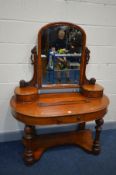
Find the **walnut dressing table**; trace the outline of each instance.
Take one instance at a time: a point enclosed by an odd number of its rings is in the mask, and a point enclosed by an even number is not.
[[[31,81],[27,82],[23,80],[20,81],[20,86],[15,88],[14,95],[11,99],[10,104],[12,113],[14,117],[25,125],[24,131],[23,142],[25,148],[24,153],[24,159],[26,164],[30,165],[39,159],[46,149],[56,146],[60,145],[71,144],[77,145],[82,148],[88,152],[95,154],[100,154],[100,137],[101,127],[103,124],[103,118],[106,113],[109,102],[108,98],[103,94],[103,87],[97,84],[95,79],[93,78],[89,80],[87,79],[85,74],[86,66],[89,60],[89,54],[90,52],[86,46],[86,35],[83,29],[75,24],[64,22],[57,22],[48,24],[42,28],[39,32],[38,37],[38,45],[32,49],[32,54],[31,59],[34,66],[34,73],[33,77]],[[64,124],[70,124],[72,123],[77,123],[78,127],[76,131],[73,131],[62,133],[47,134],[37,135],[36,131],[35,126],[39,125],[51,125],[55,124],[59,125]],[[93,138],[91,129],[86,129],[86,122],[95,121],[96,125],[95,128],[96,130],[95,137]]]

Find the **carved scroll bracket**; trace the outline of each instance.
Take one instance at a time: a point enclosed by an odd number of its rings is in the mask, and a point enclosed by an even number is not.
[[[32,79],[28,82],[27,82],[24,80],[20,80],[19,85],[20,83],[20,87],[34,86],[36,86],[37,82],[37,57],[38,59],[37,54],[37,50],[35,45],[34,47],[31,51],[31,64],[34,65],[34,73]]]

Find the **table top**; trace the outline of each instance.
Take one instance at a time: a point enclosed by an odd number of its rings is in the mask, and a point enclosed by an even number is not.
[[[26,122],[30,124],[33,123],[42,124],[46,123],[45,118],[47,122],[49,125],[49,122],[54,124],[58,122],[60,122],[67,123],[68,121],[74,123],[72,122],[81,121],[79,122],[86,120],[86,121],[93,120],[97,118],[102,117],[103,113],[106,113],[109,102],[108,98],[107,98],[104,94],[102,98],[89,98],[85,97],[79,93],[57,93],[52,94],[39,94],[37,100],[32,102],[20,103],[16,101],[15,97],[12,97],[11,102],[12,114],[13,112],[14,117],[25,123]]]

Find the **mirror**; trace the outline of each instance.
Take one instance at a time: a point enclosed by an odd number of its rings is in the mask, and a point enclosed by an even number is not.
[[[80,80],[80,72],[82,59],[83,47],[83,41],[84,34],[80,27],[74,25],[64,24],[58,24],[60,23],[53,25],[49,25],[41,30],[41,59],[42,71],[42,75],[41,82],[42,80],[42,85],[63,85],[69,85],[74,84],[78,85]]]

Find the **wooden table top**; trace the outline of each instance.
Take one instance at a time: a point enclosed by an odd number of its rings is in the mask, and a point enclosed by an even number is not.
[[[11,102],[11,104],[12,112],[15,117],[23,122],[28,121],[26,122],[30,123],[32,122],[28,122],[30,116],[30,120],[33,121],[32,123],[38,122],[38,125],[40,120],[49,119],[54,120],[52,119],[57,119],[60,117],[65,118],[65,120],[71,117],[72,116],[83,116],[89,114],[89,115],[92,114],[96,113],[96,117],[98,116],[97,113],[101,112],[99,111],[105,112],[109,103],[109,101],[107,97],[105,95],[101,98],[89,98],[85,97],[79,93],[62,93],[58,94],[44,94],[38,95],[38,99],[36,101],[32,102],[21,103],[17,102],[16,101],[15,97],[12,97]],[[91,117],[90,119],[88,118],[87,120],[91,120]],[[75,119],[74,121],[71,122],[75,122]]]

